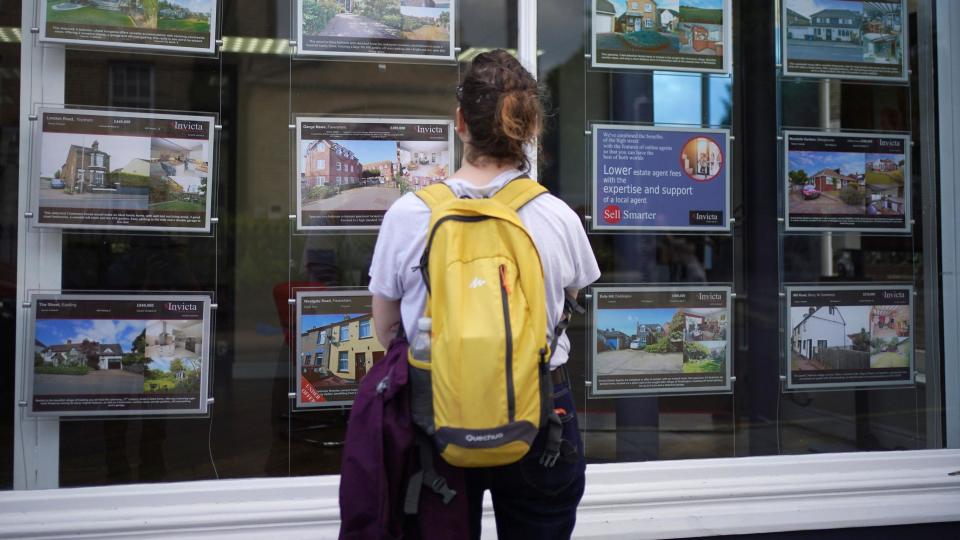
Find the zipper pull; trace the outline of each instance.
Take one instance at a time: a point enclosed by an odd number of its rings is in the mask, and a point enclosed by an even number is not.
[[[499,267],[501,286],[505,291],[507,295],[511,294],[511,291],[507,281],[506,274],[506,267],[503,263]]]

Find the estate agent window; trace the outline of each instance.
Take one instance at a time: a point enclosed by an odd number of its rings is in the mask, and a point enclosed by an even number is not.
[[[400,197],[448,177],[462,158],[452,119],[462,67],[480,51],[505,47],[530,64],[550,97],[547,125],[530,172],[578,215],[602,269],[602,279],[579,297],[587,313],[571,322],[569,370],[589,464],[945,448],[958,420],[943,413],[951,392],[944,380],[960,366],[960,355],[947,350],[949,308],[959,300],[943,293],[955,231],[941,221],[941,195],[954,179],[940,177],[938,108],[958,90],[937,93],[936,0],[625,1],[605,0],[458,0],[450,2],[319,2],[311,0],[192,0],[157,15],[156,32],[90,31],[87,18],[141,21],[92,4],[75,10],[60,0],[37,0],[38,9],[0,8],[0,28],[24,25],[23,42],[0,42],[0,87],[20,89],[21,115],[0,107],[0,163],[20,176],[0,175],[0,339],[6,370],[0,488],[66,487],[338,473],[344,429],[358,381],[382,355],[373,339],[368,270],[383,214]],[[323,32],[346,21],[365,21],[400,38],[336,37]],[[104,91],[118,61],[136,74],[136,93]],[[87,356],[57,361],[43,350],[67,342],[86,344]],[[91,351],[107,344],[121,347],[120,361],[103,366]],[[520,19],[517,10],[536,5],[536,18]],[[141,36],[121,44],[103,40],[120,34]],[[114,403],[114,385],[132,393]],[[167,400],[168,411],[146,405]]]

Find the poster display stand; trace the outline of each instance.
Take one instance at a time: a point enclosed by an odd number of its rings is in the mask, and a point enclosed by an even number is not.
[[[179,415],[203,415],[207,413],[210,366],[211,320],[211,297],[206,295],[60,294],[38,293],[31,296],[30,356],[33,360],[27,379],[29,414],[38,416],[77,417]]]

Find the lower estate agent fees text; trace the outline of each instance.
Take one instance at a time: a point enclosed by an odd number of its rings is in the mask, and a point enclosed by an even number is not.
[[[727,159],[728,135],[725,130],[653,128],[630,126],[595,125],[593,129],[594,183],[594,217],[592,221],[594,229],[724,231],[729,229],[729,191]]]

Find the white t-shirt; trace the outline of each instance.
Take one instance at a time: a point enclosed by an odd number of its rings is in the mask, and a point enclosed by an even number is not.
[[[408,193],[394,203],[384,217],[371,264],[369,289],[372,293],[391,300],[401,299],[401,315],[405,331],[411,343],[415,336],[417,321],[424,312],[427,293],[420,271],[416,269],[425,246],[431,212],[426,204],[412,193]],[[545,193],[518,210],[519,216],[531,235],[540,255],[544,271],[549,335],[556,326],[562,313],[566,289],[581,289],[599,279],[600,272],[589,242],[578,215],[561,200],[551,194]],[[522,174],[517,170],[510,170],[499,175],[486,185],[478,187],[460,179],[452,178],[445,182],[458,197],[482,198],[491,196],[508,182]],[[563,364],[568,360],[570,344],[565,334],[559,339],[557,348],[551,360],[551,369]]]

